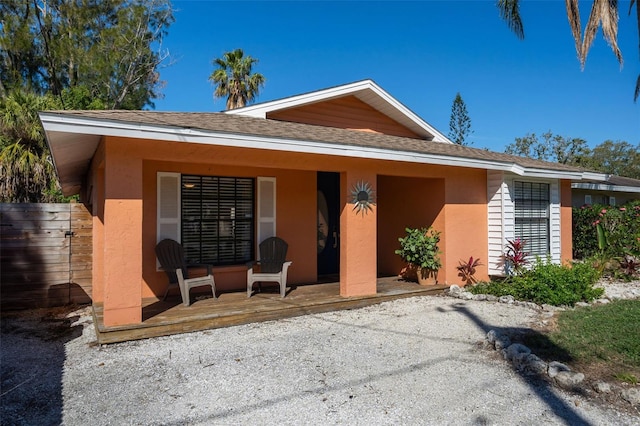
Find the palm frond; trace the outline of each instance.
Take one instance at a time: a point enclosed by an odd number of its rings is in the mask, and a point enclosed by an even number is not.
[[[617,0],[594,0],[589,18],[585,30],[581,49],[579,57],[583,69],[590,48],[595,38],[598,29],[601,25],[605,39],[610,45],[620,64],[622,65],[623,61],[621,52],[617,44],[618,20],[618,4]]]
[[[524,30],[522,20],[520,16],[519,7],[519,0],[498,0],[497,5],[501,16],[506,22],[509,27],[516,35],[520,39],[524,39]]]
[[[577,54],[579,59],[581,58],[582,46],[582,41],[581,26],[579,10],[578,4],[578,0],[565,0],[567,12],[568,19],[570,24],[575,44]]]

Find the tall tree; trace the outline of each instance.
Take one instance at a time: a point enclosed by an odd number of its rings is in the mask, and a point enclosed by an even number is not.
[[[60,104],[50,95],[40,96],[20,91],[13,91],[7,96],[0,98],[0,165],[0,202],[47,202],[56,201],[57,188],[57,181],[44,139],[42,128],[39,124],[37,112],[41,110],[54,109]]]
[[[585,140],[578,138],[566,138],[559,135],[553,135],[550,131],[542,134],[540,139],[535,133],[525,135],[524,137],[515,139],[514,143],[507,145],[505,149],[505,153],[547,161],[579,166],[585,162],[585,158],[589,153],[589,149]]]
[[[590,149],[585,140],[578,138],[567,138],[547,132],[542,134],[540,139],[535,133],[528,134],[521,138],[516,138],[514,143],[507,145],[505,153],[547,161],[562,163],[604,173],[640,179],[640,144],[635,146],[625,141],[615,141],[608,140]]]
[[[455,96],[452,106],[449,127],[450,130],[449,137],[455,143],[464,146],[469,144],[465,142],[468,136],[473,132],[471,129],[471,120],[467,111],[466,105],[459,92]]]
[[[168,52],[162,50],[162,40],[174,18],[170,0],[3,0],[0,5],[0,199],[4,202],[46,202],[63,200],[36,112],[51,109],[140,109],[148,106],[153,107],[153,100],[161,96],[162,83],[157,70],[168,60]]]
[[[222,58],[215,58],[212,64],[217,67],[210,76],[209,80],[216,85],[214,93],[214,98],[227,98],[226,106],[227,110],[243,107],[254,100],[258,95],[260,90],[264,85],[265,79],[263,75],[258,73],[252,73],[253,65],[259,61],[249,55],[245,56],[242,49],[236,49],[236,50],[224,53]]]
[[[606,173],[638,179],[640,179],[640,143],[634,146],[625,141],[615,141],[608,140],[596,146],[585,160],[584,167]]]
[[[64,201],[55,172],[51,158],[38,117],[38,112],[44,110],[61,109],[63,104],[72,109],[106,109],[101,101],[92,97],[89,90],[85,87],[65,88],[58,98],[50,94],[40,95],[21,90],[13,90],[5,96],[0,97],[0,202],[55,202]]]
[[[593,0],[590,14],[583,33],[580,19],[579,6],[579,0],[565,0],[566,11],[574,40],[578,58],[582,68],[584,68],[587,56],[594,40],[598,29],[602,27],[602,33],[620,64],[623,65],[623,57],[617,43],[619,14],[619,2],[615,0]],[[519,9],[520,0],[498,0],[497,4],[500,14],[518,38],[524,39],[524,29]],[[639,38],[640,40],[640,0],[631,0],[628,12],[630,16],[635,5],[636,13]],[[640,74],[637,79],[634,94],[634,102],[640,95]]]
[[[84,86],[89,89],[93,97],[98,98],[110,109],[140,109],[146,106],[153,106],[152,100],[161,96],[162,83],[159,78],[158,69],[168,60],[168,52],[162,50],[162,40],[173,20],[173,13],[169,0],[5,0],[0,5],[0,96],[18,88],[29,90],[39,95],[47,93],[59,97],[66,87]]]

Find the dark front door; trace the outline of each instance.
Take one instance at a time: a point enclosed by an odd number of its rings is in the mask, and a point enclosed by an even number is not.
[[[318,275],[321,276],[339,273],[339,241],[340,173],[324,172],[318,172],[317,177],[317,227],[318,233],[317,255]]]

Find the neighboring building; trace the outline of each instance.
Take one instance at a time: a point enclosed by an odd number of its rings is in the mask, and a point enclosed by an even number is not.
[[[449,284],[460,283],[456,268],[459,260],[475,256],[484,262],[476,277],[483,279],[503,273],[502,256],[507,239],[526,238],[531,253],[551,256],[555,262],[571,259],[571,182],[605,178],[573,167],[455,145],[443,135],[371,81],[367,80],[221,113],[183,113],[140,111],[50,111],[40,115],[65,196],[78,193],[94,214],[93,301],[103,303],[105,327],[142,322],[142,298],[162,296],[167,276],[159,270],[153,248],[163,237],[182,241],[190,260],[215,264],[216,285],[221,291],[246,289],[246,262],[255,258],[259,241],[276,234],[289,242],[290,284],[313,284],[324,274],[339,275],[341,296],[349,297],[376,293],[376,277],[397,275],[403,264],[394,252],[406,227],[433,226],[441,232],[442,266],[438,281]],[[370,209],[358,209],[358,192],[369,187]]]
[[[606,181],[592,181],[576,182],[572,183],[572,203],[573,207],[580,207],[584,205],[600,204],[605,205],[622,205],[635,200],[640,200],[640,180],[620,176],[608,175]]]

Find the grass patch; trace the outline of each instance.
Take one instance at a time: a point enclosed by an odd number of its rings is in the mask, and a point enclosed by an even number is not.
[[[559,313],[557,320],[557,328],[548,334],[549,344],[541,345],[540,340],[533,337],[526,342],[533,352],[545,358],[562,361],[566,360],[584,370],[594,370],[596,376],[605,376],[630,383],[637,382],[640,374],[640,300],[620,300],[604,305],[586,307]]]

